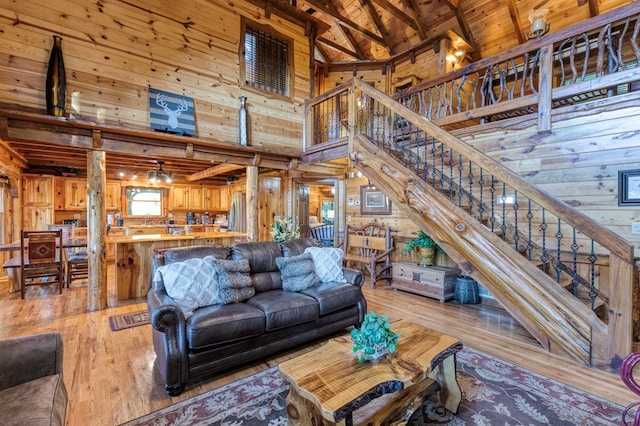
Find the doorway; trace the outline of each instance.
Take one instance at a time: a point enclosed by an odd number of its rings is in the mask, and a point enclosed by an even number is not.
[[[341,243],[341,236],[344,231],[344,220],[345,214],[344,209],[346,197],[344,179],[328,178],[326,179],[306,179],[294,180],[296,196],[294,202],[295,221],[300,230],[301,237],[306,238],[311,237],[311,229],[316,227],[329,225],[333,226],[334,245],[338,247]]]

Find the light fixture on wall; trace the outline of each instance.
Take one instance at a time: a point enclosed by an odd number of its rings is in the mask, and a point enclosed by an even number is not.
[[[151,170],[147,172],[147,176],[148,180],[154,183],[156,182],[169,183],[173,183],[173,173],[164,171],[163,169],[164,161],[158,161],[158,170]]]
[[[543,36],[549,32],[550,28],[550,24],[546,21],[549,10],[547,9],[540,9],[532,11],[528,18],[531,23],[531,31],[526,33],[527,38],[532,39],[537,39]]]
[[[349,179],[360,178],[363,176],[362,172],[354,168],[350,170],[347,175]]]

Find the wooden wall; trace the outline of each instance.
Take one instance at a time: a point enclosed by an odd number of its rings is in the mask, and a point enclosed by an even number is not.
[[[93,2],[80,2],[76,0],[21,0],[0,8],[0,29],[3,41],[0,46],[0,102],[45,111],[44,85],[47,65],[54,33],[63,37],[62,47],[67,77],[67,112],[97,122],[149,128],[148,88],[152,87],[194,98],[197,136],[228,142],[238,142],[238,96],[247,96],[252,145],[281,149],[301,146],[303,111],[300,107],[311,91],[309,43],[303,28],[272,15],[271,19],[266,19],[261,9],[241,0],[232,3],[219,0],[203,2],[159,2],[148,0]],[[239,71],[239,41],[242,15],[264,25],[270,25],[294,43],[295,88],[291,100],[276,99],[241,87]]]
[[[531,182],[556,196],[634,244],[636,256],[640,256],[640,235],[631,235],[631,223],[640,221],[640,206],[618,206],[618,170],[640,169],[640,143],[638,137],[640,133],[640,95],[625,104],[623,109],[614,109],[615,105],[601,106],[597,102],[579,109],[567,108],[564,113],[554,115],[552,129],[548,134],[537,134],[535,115],[457,130],[453,133],[479,150],[499,161]]]

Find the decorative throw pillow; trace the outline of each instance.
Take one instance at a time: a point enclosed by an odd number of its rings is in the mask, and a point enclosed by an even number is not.
[[[195,309],[203,306],[216,305],[218,296],[216,271],[213,266],[214,259],[212,255],[202,258],[194,258],[161,266],[156,269],[156,279],[162,279],[168,295],[173,298],[176,303],[182,310],[186,318],[190,317]]]
[[[300,291],[318,285],[322,282],[316,273],[312,258],[309,253],[304,253],[300,255],[288,257],[276,257],[276,263],[281,273],[282,285],[284,291]]]
[[[250,270],[250,266],[247,259],[241,259],[239,260],[213,260],[213,267],[217,275],[218,283],[217,302],[223,304],[227,304],[239,302],[248,299],[256,293],[249,274]]]
[[[309,253],[312,257],[316,273],[323,283],[334,282],[346,282],[343,273],[342,265],[343,263],[343,250],[339,248],[319,247],[309,247],[305,249],[305,253]]]

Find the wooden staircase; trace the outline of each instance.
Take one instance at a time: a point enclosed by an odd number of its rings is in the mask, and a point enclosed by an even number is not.
[[[427,163],[428,149],[418,141],[398,148],[391,137],[377,137],[371,130],[374,126],[362,126],[362,119],[356,120],[354,115],[349,117],[349,149],[351,162],[397,205],[402,207],[410,218],[430,235],[465,272],[483,284],[509,313],[525,327],[546,350],[578,361],[587,365],[600,366],[616,364],[630,349],[631,341],[631,291],[633,272],[632,245],[559,200],[528,183],[496,162],[374,89],[355,79],[351,84],[354,104],[366,97],[369,102],[383,106],[384,113],[404,120],[425,137],[438,143],[438,149],[447,154],[430,159],[429,174],[422,169],[421,161]],[[558,220],[558,227],[569,224],[581,234],[588,235],[605,253],[578,253],[577,247],[572,250],[546,247],[544,234],[541,243],[531,236],[524,239],[517,226],[494,211],[488,217],[485,210],[488,201],[471,195],[473,187],[468,192],[452,171],[460,169],[460,176],[473,175],[472,170],[483,170],[491,175],[491,180],[505,183],[521,197],[541,205],[543,226],[545,212]],[[595,287],[592,280],[577,273],[576,259],[579,255],[592,267],[596,262],[608,262],[609,277],[598,277],[612,284]]]

